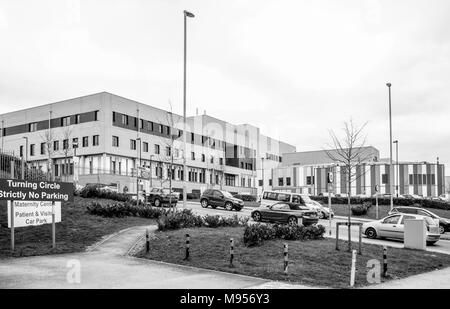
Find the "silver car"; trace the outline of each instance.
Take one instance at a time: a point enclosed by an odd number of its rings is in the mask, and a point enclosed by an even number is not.
[[[389,215],[380,220],[373,221],[369,222],[363,224],[362,233],[369,238],[381,238],[404,239],[404,224],[405,220],[414,219],[421,219],[425,220],[426,225],[427,229],[427,234],[426,239],[427,245],[431,245],[435,243],[440,239],[439,226],[434,220],[429,217],[420,215],[406,214],[399,213],[397,214]]]

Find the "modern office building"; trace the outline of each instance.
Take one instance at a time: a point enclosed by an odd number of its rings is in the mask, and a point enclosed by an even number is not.
[[[183,167],[183,118],[179,115],[106,92],[94,94],[0,115],[1,125],[1,148],[6,151],[14,151],[16,155],[25,158],[31,168],[38,169],[61,181],[73,181],[83,185],[89,183],[98,183],[116,186],[119,192],[136,193],[136,187],[140,190],[148,190],[152,187],[168,187],[170,178],[173,188],[182,191]],[[213,187],[235,192],[255,194],[258,186],[257,180],[262,178],[262,170],[264,166],[270,174],[270,169],[279,166],[283,152],[294,152],[296,147],[261,134],[260,129],[249,124],[237,125],[203,114],[187,118],[186,140],[187,182],[187,192],[200,192],[207,188]]]
[[[302,193],[315,194],[331,192],[339,194],[346,194],[350,191],[352,195],[372,195],[376,193],[375,188],[378,184],[378,194],[390,194],[390,166],[384,159],[379,160],[379,151],[373,147],[366,147],[363,151],[361,156],[367,159],[354,167],[350,173],[341,165],[329,158],[325,151],[303,152],[284,154],[282,166],[272,169],[273,190],[288,191]],[[423,162],[394,162],[393,167],[393,194],[415,194],[430,197],[435,197],[445,193],[445,169],[444,164]],[[329,172],[333,174],[333,182],[330,187],[327,181]],[[351,189],[348,188],[348,178],[351,174]]]

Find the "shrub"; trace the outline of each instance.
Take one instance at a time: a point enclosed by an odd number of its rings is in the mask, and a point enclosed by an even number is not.
[[[221,217],[218,215],[207,215],[203,217],[203,221],[204,225],[208,227],[215,228],[221,226]]]
[[[351,207],[351,211],[353,215],[358,216],[364,215],[367,214],[367,210],[368,210],[366,206],[364,205],[355,205]]]
[[[91,214],[106,217],[117,217],[136,216],[138,212],[138,208],[137,207],[125,202],[116,202],[112,203],[104,204],[97,202],[93,202],[87,207],[87,211]]]
[[[164,208],[148,207],[143,207],[138,210],[138,216],[145,218],[156,219],[160,218],[162,216],[167,214],[170,210],[165,210]]]
[[[244,243],[248,246],[254,246],[259,245],[265,240],[269,240],[277,238],[288,240],[311,240],[322,239],[325,232],[325,227],[321,225],[302,226],[282,225],[267,225],[257,223],[259,224],[247,225],[244,232]]]
[[[194,214],[191,209],[184,209],[182,210],[178,210],[174,212],[170,211],[163,215],[159,217],[157,221],[158,229],[162,231],[167,230],[171,230],[183,228],[196,227],[202,226],[202,217]]]
[[[96,198],[109,199],[123,202],[130,201],[130,197],[127,195],[122,193],[118,193],[113,191],[101,190],[93,186],[85,186],[80,192],[79,190],[79,195],[84,198]]]

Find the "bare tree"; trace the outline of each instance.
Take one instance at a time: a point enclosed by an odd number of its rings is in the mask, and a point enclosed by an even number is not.
[[[70,142],[70,141],[72,134],[72,128],[68,127],[63,131],[63,144],[64,164],[64,177],[66,182],[68,180],[69,168],[69,155],[71,151]]]
[[[41,139],[45,144],[45,148],[47,156],[47,166],[48,180],[52,181],[54,177],[53,176],[53,171],[52,160],[54,151],[53,146],[54,141],[56,140],[54,136],[53,131],[50,129],[46,129],[42,135],[41,133]]]
[[[348,250],[351,251],[351,206],[350,202],[351,196],[351,186],[361,175],[356,174],[356,167],[371,158],[372,154],[365,149],[366,137],[363,132],[367,124],[367,122],[360,126],[355,125],[352,119],[348,122],[344,122],[343,135],[340,139],[333,130],[328,130],[332,141],[330,147],[333,150],[325,150],[327,156],[341,167],[341,172],[345,177],[347,183],[348,189]]]

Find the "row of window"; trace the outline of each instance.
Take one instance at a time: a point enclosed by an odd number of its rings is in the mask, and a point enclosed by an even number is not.
[[[47,154],[47,143],[43,141],[40,145],[40,155],[44,155]],[[60,141],[55,140],[50,147],[55,151],[60,151]],[[70,147],[69,143],[69,139],[63,139],[62,142],[62,150],[68,150]],[[29,155],[34,157],[36,154],[36,144],[30,144]],[[92,146],[99,146],[99,135],[93,135],[92,138]],[[82,137],[82,147],[89,147],[89,136]],[[78,142],[78,138],[72,138],[72,147],[74,148],[79,147]],[[19,149],[20,157],[24,157],[24,147],[22,144]]]
[[[428,184],[435,185],[435,174],[409,174],[409,185],[424,185]],[[389,174],[382,174],[382,184],[388,184],[389,182]]]
[[[277,155],[269,154],[271,153],[266,153],[266,159],[269,160],[275,161],[278,162],[282,162],[282,157]]]
[[[60,123],[59,123],[61,127],[68,126],[81,123],[81,116],[80,114],[76,114],[73,118],[73,122],[71,121],[72,117],[71,116],[67,116],[61,117],[59,119]],[[38,122],[28,123],[28,130],[29,132],[33,132],[37,131],[38,127]],[[94,121],[98,121],[98,115],[99,111],[94,111]]]

